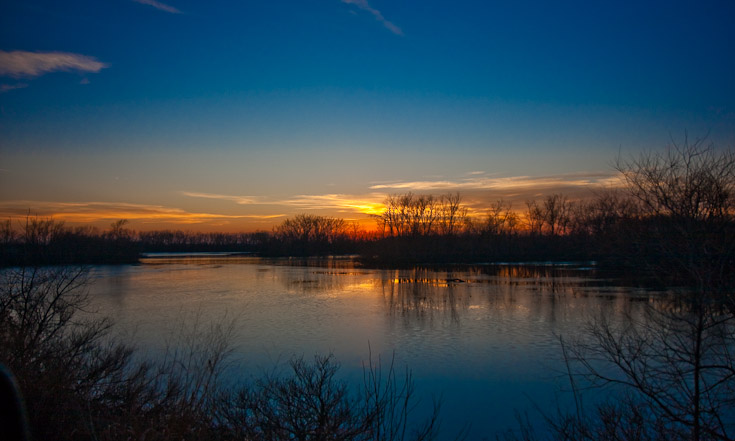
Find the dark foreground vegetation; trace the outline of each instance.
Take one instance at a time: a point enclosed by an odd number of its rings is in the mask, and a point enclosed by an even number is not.
[[[545,424],[541,430],[527,417],[521,417],[520,429],[507,435],[508,440],[735,440],[735,289],[733,217],[735,213],[735,155],[732,151],[718,152],[695,143],[660,154],[643,155],[636,160],[618,165],[628,184],[627,193],[637,203],[638,219],[630,235],[642,265],[652,269],[668,289],[667,294],[648,304],[643,318],[628,317],[624,322],[616,322],[608,310],[589,318],[587,335],[562,337],[562,350],[567,362],[570,385],[575,398],[575,408],[541,412]],[[602,390],[606,399],[585,403],[590,396],[579,389],[579,385],[592,386],[592,393],[599,397]]]
[[[84,289],[88,271],[78,266],[17,268],[3,271],[0,280],[0,360],[14,375],[21,400],[14,404],[25,407],[26,433],[12,439],[61,440],[417,440],[435,439],[438,429],[438,409],[421,419],[412,415],[415,399],[410,371],[401,376],[391,364],[385,366],[371,360],[366,366],[363,387],[351,388],[337,378],[338,364],[329,356],[317,356],[311,361],[296,357],[290,363],[290,371],[282,375],[269,375],[236,387],[222,382],[222,374],[228,362],[230,328],[222,324],[204,325],[195,319],[184,331],[182,340],[170,347],[163,359],[155,362],[140,360],[132,347],[113,338],[110,320],[88,313],[89,301]],[[7,419],[3,419],[2,437],[12,436]],[[7,396],[3,396],[3,409],[7,409]]]
[[[559,194],[527,205],[525,221],[499,201],[483,221],[468,221],[458,195],[436,198],[411,194],[389,198],[386,211],[379,217],[383,230],[376,238],[349,239],[340,220],[304,215],[291,219],[253,243],[243,239],[242,245],[277,254],[287,250],[316,255],[355,245],[376,262],[418,261],[488,256],[550,256],[601,256],[649,269],[669,291],[647,305],[646,315],[616,322],[607,310],[589,318],[589,333],[560,339],[576,404],[572,409],[543,410],[520,417],[520,425],[503,436],[510,440],[734,440],[735,428],[735,154],[731,151],[721,152],[698,142],[658,154],[652,153],[617,165],[627,184],[623,191],[599,193],[592,201],[569,201]],[[437,413],[417,422],[410,417],[413,392],[409,375],[398,379],[394,370],[369,363],[362,388],[352,390],[336,379],[336,363],[329,357],[317,357],[312,361],[293,359],[289,375],[265,377],[235,391],[221,386],[221,372],[228,355],[227,328],[218,325],[177,347],[160,363],[140,362],[130,347],[111,338],[109,321],[89,316],[84,290],[85,270],[70,266],[41,268],[31,266],[3,270],[0,294],[0,354],[2,362],[14,373],[25,400],[31,430],[35,439],[210,439],[297,440],[431,439],[437,436]],[[126,232],[121,222],[104,240],[145,246],[142,238]],[[608,399],[586,404],[581,385]],[[33,218],[31,231],[43,230]],[[50,250],[50,240],[35,251]],[[14,235],[5,243],[20,243]]]

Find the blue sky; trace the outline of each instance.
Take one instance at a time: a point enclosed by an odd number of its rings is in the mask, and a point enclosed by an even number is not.
[[[245,229],[265,228],[289,215],[304,211],[363,220],[387,194],[413,190],[440,193],[460,190],[478,211],[500,196],[518,202],[557,190],[579,194],[598,183],[609,185],[613,158],[682,141],[685,132],[727,148],[735,145],[735,6],[732,1],[678,2],[538,2],[329,0],[281,2],[116,0],[56,2],[27,0],[3,2],[0,10],[0,214],[4,217],[30,212],[66,220],[106,225],[117,217],[130,218],[132,228]]]

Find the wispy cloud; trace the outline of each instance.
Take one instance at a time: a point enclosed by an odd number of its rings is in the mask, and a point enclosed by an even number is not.
[[[316,210],[321,209],[328,209],[335,210],[339,212],[350,212],[366,214],[378,214],[382,212],[384,208],[382,201],[385,195],[375,195],[377,194],[359,196],[339,194],[326,194],[324,195],[298,195],[292,198],[278,201],[278,205],[285,205],[302,209]]]
[[[373,15],[376,20],[384,25],[388,29],[392,32],[397,35],[404,35],[401,29],[393,23],[387,20],[380,11],[370,6],[367,0],[340,0],[344,3],[354,5],[359,8]]]
[[[78,54],[62,52],[54,52],[0,51],[0,76],[8,76],[16,78],[27,77],[37,77],[50,72],[63,71],[69,72],[70,71],[98,73],[101,69],[109,67],[109,64],[101,62],[94,57]]]
[[[413,191],[450,191],[467,189],[472,190],[524,190],[533,188],[540,190],[569,187],[586,187],[602,185],[607,186],[613,186],[619,184],[619,178],[617,174],[608,172],[584,172],[545,176],[528,176],[498,177],[482,176],[476,172],[472,172],[472,177],[456,180],[397,181],[372,185],[369,189],[378,190],[383,190],[387,189]]]
[[[371,186],[372,190],[390,193],[403,193],[410,192],[440,194],[459,192],[468,208],[470,216],[480,216],[485,214],[491,202],[502,200],[517,211],[524,209],[526,201],[539,199],[554,193],[562,193],[573,200],[590,198],[596,189],[619,187],[622,183],[620,176],[612,172],[584,172],[542,176],[516,176],[500,177],[494,174],[486,173],[473,173],[465,174],[466,178],[411,181],[378,182]]]
[[[20,89],[28,87],[28,83],[18,83],[16,84],[4,84],[0,85],[0,93],[4,93],[13,90]]]
[[[382,213],[385,208],[384,202],[388,194],[413,191],[423,193],[432,193],[436,195],[452,192],[461,192],[472,211],[484,212],[489,201],[501,199],[511,202],[521,202],[557,192],[561,192],[573,198],[589,196],[589,189],[620,186],[621,181],[617,174],[610,172],[584,172],[542,176],[520,176],[500,177],[480,171],[474,171],[464,174],[465,178],[451,179],[439,179],[416,181],[399,181],[375,183],[364,194],[342,194],[336,193],[309,195],[298,195],[282,198],[274,198],[262,196],[247,196],[192,192],[180,192],[187,197],[215,199],[245,205],[278,206],[279,210],[292,214],[304,211],[321,210],[333,213],[342,213],[356,215],[369,215]]]
[[[229,195],[195,192],[180,192],[185,196],[197,198],[203,198],[230,201],[242,205],[276,205],[298,210],[333,210],[338,212],[351,213],[374,214],[380,213],[384,208],[382,201],[386,195],[375,193],[364,195],[328,194],[318,195],[296,195],[292,197],[278,199],[255,196],[245,196]]]
[[[198,224],[209,223],[227,220],[250,219],[271,219],[283,217],[283,214],[260,215],[235,215],[201,212],[191,212],[179,208],[156,205],[107,202],[55,202],[20,200],[0,202],[0,217],[23,217],[29,214],[29,209],[32,216],[51,217],[58,220],[80,223],[92,223],[126,219],[143,223]]]
[[[246,205],[263,203],[261,198],[253,196],[239,196],[216,194],[211,193],[193,192],[182,191],[181,194],[185,196],[197,198],[215,199],[220,200],[225,200],[237,203],[237,204]]]
[[[172,6],[153,0],[133,0],[134,2],[142,4],[151,6],[162,11],[163,11],[175,14],[181,14],[182,12],[178,9]]]

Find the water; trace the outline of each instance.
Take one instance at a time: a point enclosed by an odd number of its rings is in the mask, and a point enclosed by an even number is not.
[[[401,270],[358,269],[350,260],[310,261],[267,261],[249,256],[209,256],[163,257],[144,259],[141,265],[94,267],[91,293],[99,312],[114,317],[118,330],[146,353],[155,355],[189,323],[234,323],[234,359],[239,367],[232,376],[247,378],[259,375],[297,355],[334,354],[347,381],[358,383],[362,377],[362,367],[371,355],[389,361],[394,355],[396,366],[411,369],[425,411],[430,408],[432,397],[442,397],[442,434],[447,437],[469,423],[471,427],[470,439],[494,438],[496,432],[515,428],[515,413],[527,411],[532,419],[539,417],[534,408],[553,409],[557,402],[570,403],[559,337],[572,338],[583,335],[586,320],[603,310],[622,318],[624,312],[635,312],[653,294],[623,286],[592,268],[569,265],[487,265],[440,271],[423,269]]]

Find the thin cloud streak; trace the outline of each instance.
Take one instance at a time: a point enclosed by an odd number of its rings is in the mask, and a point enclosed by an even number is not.
[[[228,201],[241,205],[273,205],[283,207],[290,211],[329,210],[333,212],[372,215],[381,214],[385,208],[384,202],[389,192],[407,192],[411,191],[447,193],[460,191],[472,208],[482,212],[490,201],[501,199],[512,201],[520,201],[538,198],[548,193],[561,191],[580,198],[590,189],[605,187],[609,188],[620,186],[622,182],[618,174],[611,172],[583,172],[534,177],[530,176],[495,177],[484,172],[472,171],[467,178],[455,180],[400,181],[384,183],[377,183],[369,187],[372,193],[353,195],[342,194],[296,195],[286,198],[270,198],[262,196],[248,196],[230,195],[196,192],[181,192],[184,196]]]
[[[28,77],[33,78],[52,72],[60,71],[71,72],[69,71],[98,73],[101,69],[109,67],[109,64],[101,62],[94,57],[78,54],[62,52],[54,52],[0,51],[0,76],[8,76],[16,78]]]
[[[475,177],[458,180],[449,180],[403,181],[375,184],[368,188],[375,190],[382,190],[386,189],[416,191],[426,191],[437,190],[448,191],[469,189],[474,190],[496,190],[533,189],[544,190],[552,188],[567,187],[612,186],[620,185],[620,177],[614,173],[594,173],[582,172],[538,177],[526,176],[504,177],[497,178],[485,177]]]
[[[15,84],[11,84],[13,85],[8,84],[4,84],[0,85],[0,93],[4,93],[13,90],[20,89],[28,87],[28,83],[19,83]]]
[[[242,205],[247,205],[264,203],[261,198],[256,197],[252,196],[237,196],[216,194],[208,193],[196,192],[192,192],[182,191],[181,194],[188,197],[199,198],[213,199],[230,201]]]
[[[397,26],[393,23],[387,20],[382,14],[379,10],[372,8],[366,0],[341,0],[343,3],[355,5],[357,7],[373,15],[377,21],[381,23],[388,29],[395,34],[402,36],[403,34],[402,30]]]
[[[132,0],[137,3],[151,6],[159,10],[175,14],[183,14],[180,10],[172,6],[153,0]]]
[[[385,206],[382,202],[378,202],[377,199],[379,197],[381,201],[384,199],[384,195],[372,195],[365,197],[361,197],[339,194],[328,194],[324,195],[299,195],[290,199],[279,201],[279,204],[306,209],[334,209],[343,212],[355,212],[365,214],[378,214],[382,212]]]
[[[367,195],[328,194],[320,195],[296,195],[290,198],[282,199],[269,199],[264,197],[228,195],[196,192],[181,192],[181,194],[190,197],[230,201],[242,205],[275,205],[295,208],[301,210],[336,210],[342,212],[350,212],[366,214],[378,214],[384,209],[383,200],[386,195],[374,193]]]
[[[100,202],[75,202],[71,203],[63,202],[33,201],[24,200],[0,202],[0,217],[24,217],[30,214],[32,216],[49,217],[59,220],[80,223],[90,223],[123,219],[133,220],[145,222],[163,222],[177,224],[196,224],[227,220],[250,219],[272,219],[285,216],[283,214],[265,215],[231,215],[215,213],[195,212],[189,212],[183,209],[158,205]]]

